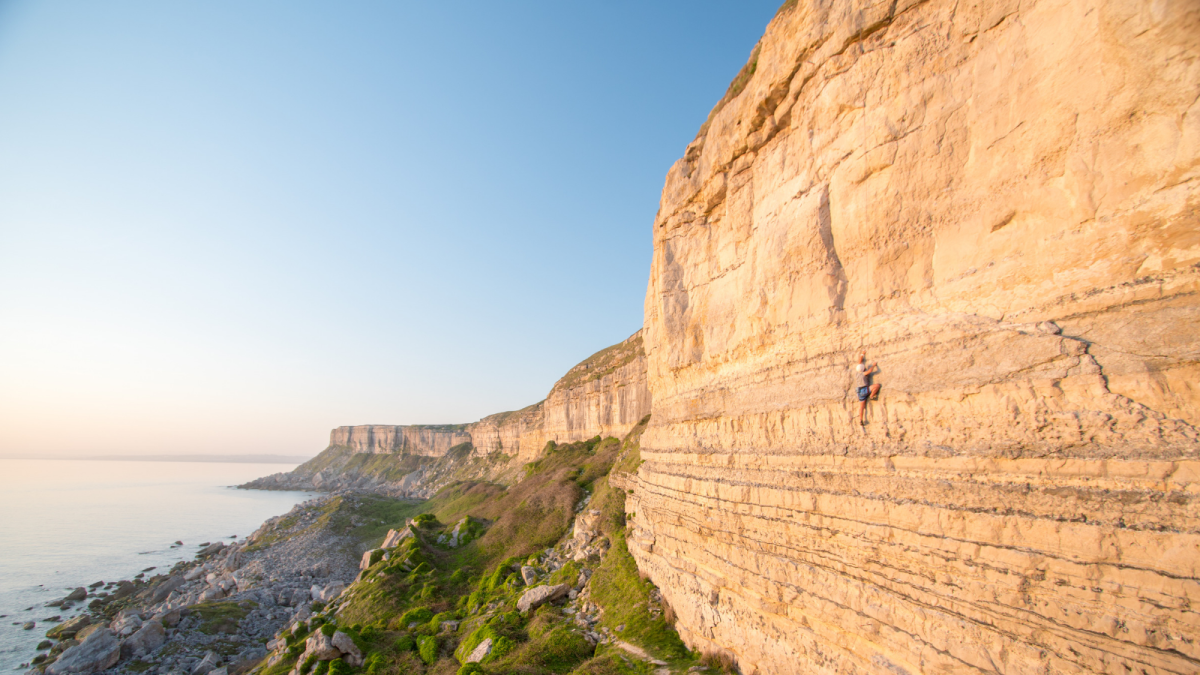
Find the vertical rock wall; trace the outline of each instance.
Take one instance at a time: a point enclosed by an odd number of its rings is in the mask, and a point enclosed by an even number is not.
[[[573,442],[590,438],[596,435],[622,437],[632,429],[651,409],[641,330],[628,339],[599,352],[574,367],[557,382],[546,399],[544,428],[546,437],[561,442]]]
[[[787,2],[701,133],[668,174],[657,219],[644,334],[653,418],[641,441],[643,465],[631,486],[631,551],[677,612],[679,631],[694,648],[732,653],[746,673],[1192,673],[1200,671],[1200,440],[1200,268],[1200,4],[1185,1],[869,2]],[[881,366],[866,428],[858,425],[850,369],[862,347]]]
[[[445,455],[450,448],[463,443],[471,442],[471,436],[464,425],[361,425],[339,427],[331,430],[329,446],[347,447],[358,453],[404,453],[424,456],[439,457]]]
[[[546,445],[547,440],[544,428],[544,416],[545,402],[541,402],[518,411],[494,414],[468,426],[476,454],[485,454],[501,452],[514,457],[520,462],[525,463],[534,460]]]

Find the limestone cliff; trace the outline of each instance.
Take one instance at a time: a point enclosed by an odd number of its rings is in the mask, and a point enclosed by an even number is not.
[[[339,427],[331,431],[329,446],[346,447],[357,453],[402,453],[436,457],[445,455],[453,446],[471,442],[472,438],[464,425],[362,425]]]
[[[291,472],[262,477],[243,486],[256,489],[305,489],[334,490],[342,488],[369,489],[396,495],[427,497],[451,480],[484,479],[504,482],[516,476],[518,467],[537,458],[549,441],[567,443],[599,436],[623,437],[651,410],[642,338],[640,330],[631,337],[597,353],[570,369],[553,387],[546,400],[517,411],[497,413],[473,423],[452,425],[364,425],[339,427],[331,431],[328,449]]]
[[[573,368],[555,384],[544,404],[544,432],[547,438],[562,442],[573,442],[590,438],[598,433],[603,436],[623,437],[651,410],[642,333],[638,331],[628,339],[593,355]]]
[[[1193,673],[1200,670],[1200,483],[1200,387],[1200,217],[1200,6],[1193,2],[1112,0],[837,2],[786,2],[704,128],[668,174],[657,219],[643,333],[653,414],[629,502],[633,554],[675,610],[680,632],[693,647],[732,654],[746,673]],[[880,397],[868,405],[868,425],[859,427],[850,371],[861,347],[879,366]]]

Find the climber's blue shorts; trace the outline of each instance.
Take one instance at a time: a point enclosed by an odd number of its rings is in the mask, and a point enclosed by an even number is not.
[[[870,393],[870,386],[864,386],[857,389],[857,395],[860,402],[868,400]]]

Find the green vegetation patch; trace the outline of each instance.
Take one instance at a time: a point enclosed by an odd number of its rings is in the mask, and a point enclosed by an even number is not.
[[[653,615],[650,611],[652,583],[640,577],[635,561],[628,551],[624,530],[612,534],[612,546],[590,581],[592,599],[605,610],[600,624],[615,630],[618,625],[625,625],[620,637],[646,649],[659,659],[674,662],[691,660],[692,656],[679,638],[678,634],[663,617]]]
[[[577,443],[549,444],[543,456],[529,468],[526,478],[508,487],[468,480],[451,484],[429,500],[415,505],[355,498],[325,514],[335,525],[358,514],[358,533],[376,526],[378,536],[413,519],[413,535],[389,551],[389,559],[376,561],[336,604],[312,617],[313,629],[347,631],[364,652],[365,664],[353,672],[369,675],[501,674],[630,673],[651,672],[643,662],[618,650],[603,647],[598,653],[571,618],[554,605],[544,605],[528,616],[516,611],[516,601],[526,589],[518,571],[523,564],[540,564],[545,549],[556,545],[569,530],[579,504],[590,493],[590,507],[601,510],[600,528],[612,548],[592,576],[592,600],[603,608],[606,627],[625,624],[620,636],[680,668],[696,663],[667,622],[650,610],[652,585],[640,578],[625,544],[624,493],[609,484],[614,466],[634,472],[640,462],[638,440],[649,421],[647,417],[622,441],[597,437]],[[576,585],[587,562],[571,561],[545,576],[540,583]],[[478,537],[452,549],[447,544],[449,532],[466,516],[465,531]],[[460,665],[461,660],[488,638],[493,642],[490,654],[479,664]],[[299,669],[307,675],[345,675],[336,661],[323,666],[315,662]],[[304,649],[302,629],[288,638],[291,649]],[[375,511],[385,523],[363,524],[363,511]]]
[[[191,612],[201,619],[199,630],[203,633],[210,635],[220,633],[233,634],[237,632],[240,621],[246,617],[251,609],[257,607],[257,603],[250,601],[235,602],[231,601],[214,601],[191,606]]]

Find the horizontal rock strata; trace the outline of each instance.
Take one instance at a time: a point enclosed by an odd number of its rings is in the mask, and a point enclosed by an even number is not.
[[[269,475],[242,486],[254,489],[368,490],[402,496],[428,497],[447,481],[470,479],[502,480],[518,466],[538,458],[549,441],[565,443],[588,439],[597,435],[622,437],[651,411],[641,330],[629,338],[597,353],[577,365],[555,384],[546,400],[516,411],[493,414],[474,423],[457,425],[366,425],[338,427],[330,433],[330,447],[321,455],[291,472]],[[503,460],[464,469],[466,459]],[[358,455],[379,455],[379,458],[354,457]]]
[[[363,425],[339,427],[331,431],[329,445],[349,448],[358,453],[404,453],[434,457],[443,456],[454,446],[471,442],[471,435],[460,425]]]
[[[1200,521],[1198,517],[1200,261],[1200,12],[1194,4],[1090,1],[968,4],[930,0],[889,5],[858,2],[786,3],[703,130],[668,174],[657,219],[644,336],[653,418],[642,439],[642,467],[630,487],[631,551],[677,613],[680,633],[692,647],[733,655],[745,673],[1184,673],[1200,671]],[[864,347],[881,390],[860,427],[851,371]]]

